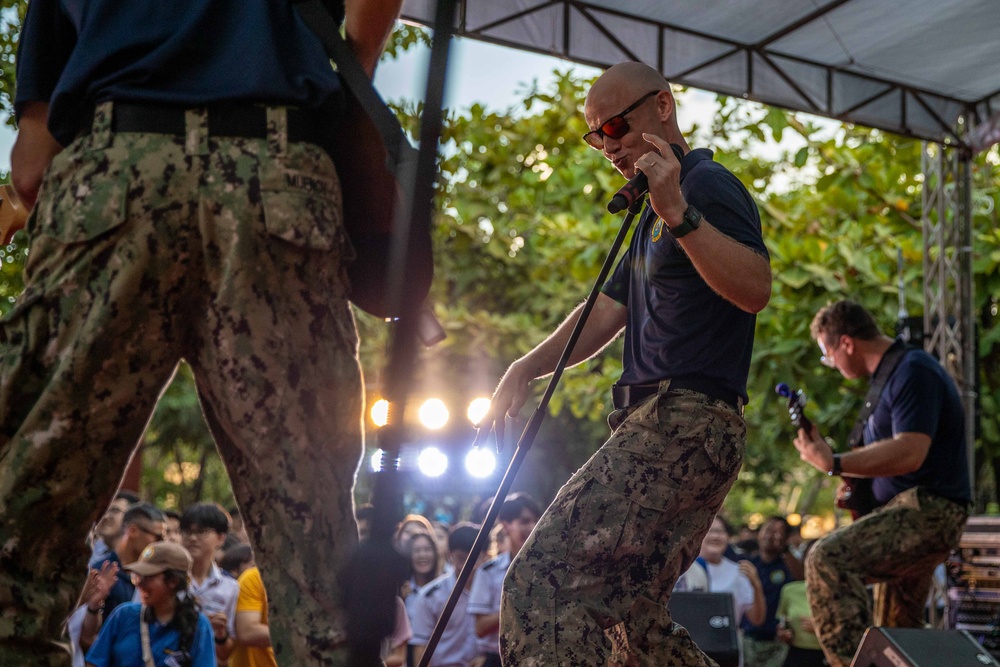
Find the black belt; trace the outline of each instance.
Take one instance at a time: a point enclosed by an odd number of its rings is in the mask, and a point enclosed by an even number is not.
[[[742,398],[734,393],[720,390],[710,382],[703,379],[692,377],[670,379],[669,390],[688,390],[703,394],[712,399],[721,401],[732,407],[739,412],[742,404]],[[660,392],[660,383],[637,385],[620,385],[616,383],[612,387],[613,404],[616,409],[622,409],[636,404]]]
[[[133,132],[184,136],[186,132],[186,107],[152,103],[114,102],[112,116],[111,131],[124,133]],[[208,135],[215,137],[254,138],[262,139],[267,137],[267,107],[254,104],[226,104],[207,105]],[[306,142],[323,146],[329,138],[333,121],[329,106],[316,109],[305,109],[291,108],[286,109],[289,142]],[[92,114],[81,128],[83,134],[92,131],[93,119]]]

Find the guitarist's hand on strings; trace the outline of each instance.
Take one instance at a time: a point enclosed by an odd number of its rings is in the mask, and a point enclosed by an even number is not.
[[[800,428],[794,441],[794,445],[800,454],[800,458],[822,472],[829,472],[833,466],[833,450],[821,436],[817,427],[813,424],[811,429],[808,433]]]
[[[837,507],[844,507],[844,503],[850,500],[854,492],[852,487],[848,481],[842,479],[836,490],[835,497],[835,503],[837,503]]]

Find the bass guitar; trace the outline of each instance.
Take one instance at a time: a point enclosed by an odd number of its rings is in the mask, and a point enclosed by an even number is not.
[[[849,510],[853,519],[857,519],[869,513],[876,505],[872,492],[871,479],[861,478],[841,477],[841,488],[835,503],[838,508]],[[795,427],[804,430],[807,434],[812,432],[812,423],[803,413],[806,397],[801,389],[793,390],[785,383],[780,383],[774,388],[777,394],[787,399],[787,408],[791,422]]]

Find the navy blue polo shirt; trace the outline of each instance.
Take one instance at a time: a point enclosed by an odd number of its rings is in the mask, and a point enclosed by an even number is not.
[[[781,590],[785,584],[795,579],[781,555],[771,561],[766,563],[759,554],[749,559],[757,570],[762,586],[766,603],[766,612],[765,621],[760,625],[753,625],[744,617],[740,624],[745,634],[751,638],[763,641],[773,641],[776,637],[778,623],[777,614]]]
[[[917,471],[909,474],[873,479],[873,491],[878,504],[884,504],[903,491],[918,486],[961,504],[970,503],[972,499],[966,444],[964,411],[954,383],[936,359],[922,349],[912,348],[905,353],[889,380],[864,428],[864,444],[891,438],[898,433],[911,432],[922,433],[931,437],[931,445],[924,463]]]
[[[104,603],[104,608],[105,619],[119,605],[133,601],[135,594],[135,587],[131,580],[131,572],[124,570],[119,556],[113,550],[106,554],[93,556],[89,563],[88,568],[100,571],[104,563],[107,562],[119,565],[115,583],[111,588]]]
[[[81,121],[96,103],[111,100],[194,106],[224,102],[259,102],[307,107],[319,106],[340,85],[319,40],[300,19],[289,0],[127,0],[32,0],[29,5],[18,49],[15,109],[18,116],[25,102],[49,102],[49,129],[60,143],[68,145],[78,132]]]
[[[647,384],[670,378],[695,377],[707,381],[720,392],[747,397],[746,384],[751,358],[756,316],[740,309],[714,292],[701,277],[683,250],[651,208],[647,204],[625,254],[602,289],[605,294],[629,308],[624,342],[622,384]],[[758,210],[748,191],[732,173],[712,159],[713,153],[706,149],[695,149],[683,158],[681,174],[681,191],[686,201],[697,208],[708,222],[722,233],[767,258]]]

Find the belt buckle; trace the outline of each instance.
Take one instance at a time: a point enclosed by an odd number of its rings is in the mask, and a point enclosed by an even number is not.
[[[628,385],[621,385],[618,383],[614,383],[611,388],[612,392],[612,402],[615,409],[623,409],[629,406],[629,389]]]
[[[661,383],[645,385],[620,385],[616,383],[612,388],[614,404],[617,409],[621,409],[628,408],[650,397],[660,393],[662,387]]]

